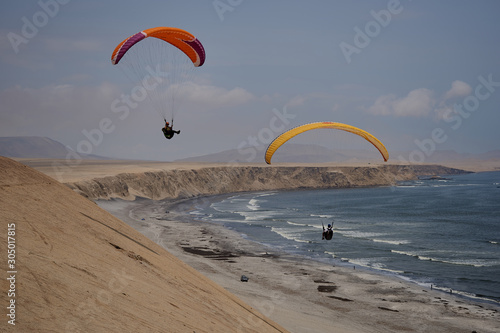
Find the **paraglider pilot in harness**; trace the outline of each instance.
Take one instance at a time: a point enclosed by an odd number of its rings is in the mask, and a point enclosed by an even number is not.
[[[324,224],[323,227],[322,239],[331,240],[333,235],[332,225],[330,224],[328,224],[327,229],[324,228]]]
[[[180,130],[175,131],[169,123],[169,122],[165,120],[165,125],[162,129],[163,133],[165,137],[165,138],[170,139],[174,136],[174,132],[176,134],[180,134]]]

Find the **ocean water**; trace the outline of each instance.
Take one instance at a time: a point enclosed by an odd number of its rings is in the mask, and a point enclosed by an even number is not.
[[[500,304],[500,172],[486,172],[451,176],[440,180],[420,180],[405,182],[391,187],[261,192],[245,193],[222,197],[208,205],[198,207],[190,212],[196,219],[222,224],[240,233],[245,237],[279,250],[331,264],[360,266],[386,274],[393,274],[428,287]],[[321,240],[322,226],[333,222],[334,235],[331,241]]]

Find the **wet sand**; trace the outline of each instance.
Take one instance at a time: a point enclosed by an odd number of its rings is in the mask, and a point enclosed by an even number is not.
[[[163,202],[140,199],[130,202],[121,200],[99,201],[100,206],[162,246],[168,251],[291,332],[483,332],[500,332],[500,308],[493,304],[478,302],[428,288],[391,276],[378,274],[358,267],[325,264],[278,252],[244,238],[235,232],[217,224],[193,220],[186,213],[200,205],[209,204],[210,198]],[[247,282],[241,282],[242,275],[249,277]]]

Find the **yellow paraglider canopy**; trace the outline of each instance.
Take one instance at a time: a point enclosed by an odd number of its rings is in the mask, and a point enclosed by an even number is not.
[[[335,122],[317,122],[298,126],[280,135],[271,142],[266,151],[265,160],[267,164],[271,164],[271,158],[278,148],[286,142],[297,135],[306,131],[322,128],[326,128],[337,129],[353,133],[362,137],[368,141],[376,147],[382,155],[384,161],[388,161],[389,155],[387,150],[380,140],[379,140],[371,134],[365,131],[353,126]]]

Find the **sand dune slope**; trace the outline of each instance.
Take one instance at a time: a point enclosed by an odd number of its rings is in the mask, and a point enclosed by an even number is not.
[[[0,238],[1,245],[7,243],[8,225],[15,226],[15,267],[7,268],[7,251],[3,251],[1,263],[5,276],[11,269],[15,278],[14,285],[5,279],[1,280],[1,302],[5,319],[6,307],[10,300],[15,300],[15,326],[2,319],[0,330],[22,332],[235,332],[285,332],[285,330],[142,235],[124,223],[60,183],[41,173],[10,159],[0,157],[0,212],[2,223]],[[15,296],[9,296],[7,290],[15,288]]]

